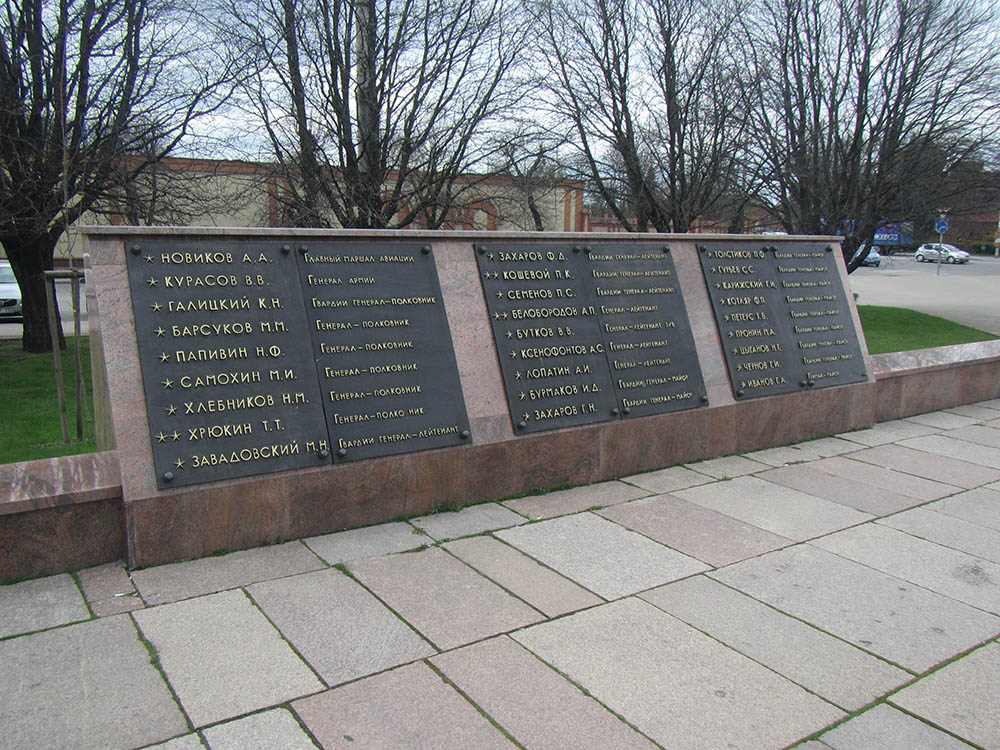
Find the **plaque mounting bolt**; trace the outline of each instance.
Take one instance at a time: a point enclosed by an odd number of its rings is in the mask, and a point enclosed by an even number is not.
[[[329,451],[326,449],[322,449],[318,452],[318,456],[323,459],[327,458],[329,455]]]
[[[165,483],[166,482],[172,482],[174,478],[174,476],[173,472],[168,471],[163,474],[162,477]]]
[[[813,387],[815,384],[816,383],[812,380],[808,380],[807,382],[807,386],[809,387]]]
[[[476,245],[475,248],[477,252],[481,255],[485,254],[486,252],[486,248],[481,245]]]
[[[745,395],[745,391],[741,389],[736,391],[735,395],[739,398],[741,398]]]
[[[799,386],[801,387],[805,387],[807,386],[807,382],[806,380],[802,380],[799,382]]]
[[[427,255],[431,253],[431,246],[429,245],[423,245],[421,249],[422,254]]]
[[[580,253],[583,249],[581,246],[577,245],[573,247],[573,252],[576,253]]]
[[[611,409],[611,412],[612,414],[617,416],[620,412],[619,408],[617,407],[615,407]]]
[[[827,246],[825,249],[826,252],[832,252],[833,248],[831,246]]]
[[[662,247],[662,251],[665,253],[669,253],[670,251],[670,247],[667,245],[666,245]]]
[[[709,398],[707,394],[703,394],[700,398],[701,403],[706,404],[710,403],[709,402]]]
[[[587,246],[586,245],[583,249],[584,253],[589,255],[592,251],[591,247]]]
[[[471,437],[471,432],[467,429],[463,430],[460,434],[461,439],[467,439]]]
[[[517,428],[521,430],[525,429],[527,425],[526,421],[521,421],[517,423]]]
[[[630,414],[630,409],[627,407],[626,407],[622,409],[622,414],[626,415]]]
[[[305,255],[308,251],[308,249],[306,245],[298,245],[297,249],[299,253]]]
[[[697,249],[700,253],[704,253],[707,252],[707,247],[703,245],[699,245],[698,244]]]
[[[284,256],[289,254],[291,250],[290,246],[286,244],[281,247],[281,252]]]
[[[137,256],[140,254],[141,250],[140,246],[136,245],[131,245],[130,250],[131,254]]]
[[[348,451],[344,448],[340,448],[337,452],[337,456],[342,458],[346,456]]]

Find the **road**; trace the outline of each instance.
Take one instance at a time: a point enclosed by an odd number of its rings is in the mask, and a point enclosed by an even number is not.
[[[1000,336],[1000,259],[987,256],[974,256],[968,264],[958,265],[941,264],[939,276],[937,263],[919,263],[910,256],[894,256],[884,259],[880,268],[860,268],[849,277],[850,288],[859,295],[858,304],[900,307],[932,314]]]
[[[56,293],[64,334],[68,337],[73,336],[73,318],[71,284],[69,280],[63,281],[56,281]],[[0,327],[0,339],[22,339],[22,323],[1,322]],[[89,330],[87,320],[85,293],[86,289],[85,285],[81,283],[80,290],[81,324],[81,334],[86,335]]]

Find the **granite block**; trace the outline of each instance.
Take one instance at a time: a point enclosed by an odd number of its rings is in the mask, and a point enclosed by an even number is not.
[[[698,459],[725,449],[718,443],[728,443],[728,437],[714,435],[712,412],[706,409],[697,408],[691,410],[604,423],[601,427],[601,458],[599,475],[594,478],[604,480],[656,469]]]
[[[501,531],[496,536],[587,589],[606,599],[617,598],[706,570],[708,566],[693,558],[668,548],[643,536],[590,513],[583,513]]]
[[[163,743],[147,746],[144,750],[205,750],[205,746],[200,737],[196,734],[188,734],[173,739]]]
[[[856,711],[910,680],[911,675],[842,641],[704,576],[698,576],[643,593],[642,598],[705,633],[849,712]]]
[[[903,439],[938,433],[940,429],[900,419],[877,423],[868,428],[848,432],[837,435],[839,438],[871,447],[895,442]]]
[[[942,433],[943,436],[958,439],[970,443],[997,448],[1000,448],[1000,430],[993,427],[985,426],[979,424],[952,430]]]
[[[768,464],[756,461],[740,456],[725,456],[723,457],[701,461],[687,466],[688,468],[716,479],[732,478],[763,471],[769,468]]]
[[[516,512],[531,519],[545,519],[586,510],[596,507],[604,507],[624,502],[649,495],[647,490],[617,481],[612,481],[562,490],[558,490],[540,495],[524,497],[505,501],[504,505]]]
[[[323,689],[315,675],[294,653],[278,632],[240,590],[219,593],[142,610],[132,615],[155,650],[165,674],[194,727],[200,727],[284,702]]]
[[[969,750],[969,745],[929,725],[886,704],[881,704],[821,735],[821,741],[834,750],[857,750],[864,748],[883,750],[956,750]]]
[[[726,747],[784,747],[838,720],[844,712],[647,603],[631,597],[520,631],[512,637],[661,746],[693,750]]]
[[[368,750],[398,750],[402,748],[438,748],[445,750],[465,748],[511,750],[515,746],[475,708],[423,663],[416,663],[346,685],[293,703],[293,709],[326,750],[359,747]]]
[[[712,478],[681,466],[674,466],[665,469],[623,477],[621,481],[629,483],[654,493],[666,493],[709,482]]]
[[[1000,632],[1000,618],[808,544],[780,550],[712,572],[709,576],[775,608],[913,672],[922,672]]]
[[[790,540],[712,510],[670,495],[662,495],[643,499],[598,511],[598,515],[715,567],[721,566],[791,544]]]
[[[90,619],[90,613],[80,592],[71,576],[66,573],[54,576],[0,586],[0,638],[64,625],[68,623]]]
[[[962,657],[934,673],[907,687],[891,698],[892,703],[907,711],[917,715],[972,743],[984,747],[997,747],[1000,743],[1000,645],[995,641]]]
[[[342,683],[434,654],[434,649],[364,588],[337,569],[328,569],[251,585],[246,590],[271,621],[328,686]]]
[[[993,408],[988,407],[983,403],[978,404],[972,404],[960,405],[945,409],[943,413],[953,414],[972,418],[979,422],[1000,419],[1000,406]]]
[[[798,464],[821,458],[820,454],[812,452],[806,443],[793,446],[783,446],[744,453],[744,457],[773,467],[779,467],[791,464]]]
[[[490,536],[480,536],[447,543],[444,548],[491,580],[551,618],[573,611],[601,603],[601,599],[553,571],[539,564],[512,547]]]
[[[809,464],[783,467],[762,473],[759,478],[877,516],[883,516],[910,508],[923,502],[924,500],[893,492],[867,483],[829,474],[816,469]]]
[[[136,610],[145,606],[135,589],[127,572],[120,561],[78,571],[77,576],[84,595],[93,613],[99,617],[108,616]]]
[[[959,493],[927,506],[928,509],[943,513],[957,518],[995,530],[1000,530],[1000,490],[996,491],[984,488],[981,488]]]
[[[113,451],[98,452],[0,465],[0,516],[47,508],[74,505],[78,506],[101,501],[119,501],[121,497],[121,483],[118,459]]]
[[[310,549],[331,565],[421,548],[428,544],[427,538],[419,533],[409,524],[402,522],[395,522],[344,531],[303,540]]]
[[[804,540],[869,520],[871,515],[755,477],[744,477],[674,492],[676,496],[786,538],[796,540]]]
[[[298,542],[287,543],[135,571],[131,577],[146,603],[151,606],[235,588],[259,581],[282,577],[326,567],[307,547]]]
[[[0,724],[3,728],[1,743],[5,750],[38,750],[42,748],[132,748],[165,740],[189,731],[188,725],[138,637],[136,630],[128,615],[95,620],[0,642]]]
[[[981,420],[945,411],[936,411],[910,416],[905,419],[916,424],[937,428],[943,430],[950,430],[956,428],[975,424]]]
[[[982,526],[938,511],[929,506],[910,510],[879,521],[879,523],[928,541],[1000,564],[1000,530]]]
[[[901,441],[897,447],[910,448],[930,453],[936,456],[944,456],[982,467],[988,467],[994,470],[1000,471],[1000,448],[969,442],[955,438],[949,435],[940,434]],[[995,477],[979,483],[984,484],[997,480]]]
[[[526,518],[496,503],[487,503],[466,508],[456,512],[442,512],[409,520],[412,525],[426,532],[428,536],[436,540],[454,539],[493,530],[517,525],[526,522]]]
[[[276,708],[204,729],[204,734],[211,750],[301,750],[316,750],[316,746],[299,724],[295,717],[286,708]]]
[[[541,619],[541,615],[439,548],[419,552],[394,555],[358,561],[349,566],[352,573],[370,590],[439,649],[448,649],[521,627]]]
[[[850,454],[850,458],[936,481],[967,489],[977,487],[1000,479],[1000,474],[997,470],[933,452],[928,452],[926,443],[921,443],[922,448],[912,445],[910,440],[906,440],[906,446],[902,443],[875,447]],[[913,440],[924,440],[929,438],[919,438]]]
[[[828,457],[840,455],[857,450],[857,444],[845,439],[834,437],[824,437],[798,443],[797,447],[815,453],[821,457]]]
[[[576,750],[580,748],[640,748],[652,750],[655,746],[597,702],[507,637],[499,637],[437,656],[430,662],[523,747],[541,750]]]
[[[960,490],[958,486],[926,479],[902,472],[856,460],[848,456],[840,456],[825,459],[809,464],[809,468],[817,470],[829,475],[863,483],[875,488],[925,501],[935,500],[952,494]]]

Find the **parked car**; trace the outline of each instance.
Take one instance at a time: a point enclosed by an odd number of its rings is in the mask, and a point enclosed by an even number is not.
[[[940,261],[950,263],[965,263],[969,262],[970,257],[969,253],[946,243],[925,243],[916,250],[914,257],[918,262],[928,261],[937,262],[940,254]]]
[[[20,289],[9,262],[5,260],[0,260],[0,319],[22,319],[22,297]]]
[[[855,253],[854,258],[865,256],[861,263],[862,266],[879,267],[881,263],[881,255],[877,247],[873,246],[869,246],[866,244],[862,244]]]

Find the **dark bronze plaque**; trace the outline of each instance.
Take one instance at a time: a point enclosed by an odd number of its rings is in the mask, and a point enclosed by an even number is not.
[[[822,243],[784,243],[778,248],[748,241],[699,245],[699,255],[720,334],[734,392],[738,399],[795,392],[807,388],[847,384],[866,380],[864,361],[832,250]]]
[[[254,241],[193,242],[179,241],[145,241],[126,252],[140,362],[158,487],[171,487],[317,465],[331,460],[312,355],[302,343],[308,332],[293,255],[283,253],[279,243]]]
[[[476,254],[515,431],[525,433],[604,421],[615,418],[617,409],[595,302],[585,273],[586,263],[581,247],[566,243],[523,242],[500,245],[478,245]]]
[[[642,243],[597,244],[587,248],[585,274],[594,292],[604,345],[622,417],[634,417],[692,408],[707,404],[707,397],[690,324],[668,246]]]
[[[449,328],[430,247],[415,242],[355,241],[309,242],[300,256],[299,269],[308,322],[335,460],[351,460],[461,444],[470,440],[469,426]]]

